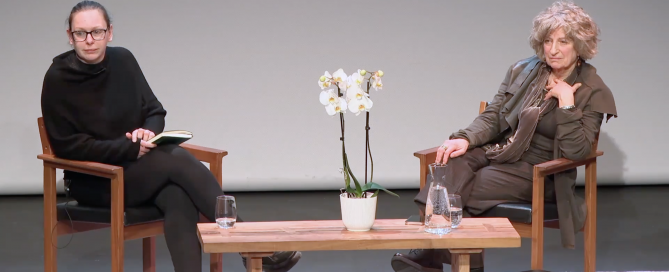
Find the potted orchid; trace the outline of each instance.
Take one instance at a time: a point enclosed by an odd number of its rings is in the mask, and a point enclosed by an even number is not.
[[[331,74],[327,71],[319,78],[318,83],[321,88],[320,101],[325,107],[326,112],[331,116],[339,114],[341,130],[342,156],[343,167],[340,169],[344,176],[345,186],[342,190],[340,197],[342,216],[342,220],[347,229],[353,231],[367,231],[371,229],[375,220],[377,196],[380,190],[399,197],[398,195],[373,182],[373,163],[369,141],[369,112],[373,105],[368,91],[373,87],[376,91],[381,90],[383,85],[381,79],[384,75],[383,71],[368,72],[360,69],[348,76],[341,68]],[[366,117],[366,131],[365,166],[364,185],[356,178],[349,164],[345,147],[345,125],[344,114],[347,110],[357,115],[365,111]],[[371,165],[370,179],[367,181],[367,163],[368,159]],[[363,90],[363,83],[367,90]]]

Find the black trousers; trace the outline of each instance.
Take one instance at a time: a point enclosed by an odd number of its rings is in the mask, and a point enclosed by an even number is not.
[[[124,164],[124,203],[126,207],[146,205],[155,205],[164,213],[164,230],[167,246],[176,272],[202,271],[201,247],[197,236],[197,226],[200,212],[213,223],[215,219],[215,204],[217,196],[224,194],[216,179],[206,167],[186,150],[176,145],[166,145],[156,147],[136,161]],[[83,205],[100,206],[110,207],[111,201],[110,179],[94,178],[66,172],[66,178],[70,180],[69,188],[71,196]]]
[[[463,206],[463,217],[470,217],[474,215],[478,215],[499,204],[507,202],[526,202],[531,203],[532,199],[533,177],[533,165],[522,160],[513,163],[499,164],[493,164],[486,158],[485,151],[480,148],[475,148],[456,158],[449,158],[448,167],[446,171],[447,189],[449,193],[460,194]],[[414,200],[424,215],[427,196],[431,182],[429,177],[426,186],[422,188]],[[545,202],[555,202],[553,179],[549,177],[545,181]],[[483,254],[470,254],[470,266],[476,268],[484,266]],[[443,262],[451,265],[451,253],[444,249]]]

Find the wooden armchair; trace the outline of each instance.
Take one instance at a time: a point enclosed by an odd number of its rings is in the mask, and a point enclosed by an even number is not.
[[[116,272],[122,272],[124,268],[124,240],[143,239],[143,272],[155,272],[155,237],[163,233],[163,215],[157,207],[151,206],[124,208],[124,193],[123,168],[118,166],[89,162],[67,160],[56,157],[52,151],[42,117],[39,117],[38,123],[43,152],[37,157],[43,161],[44,171],[44,254],[45,272],[57,272],[57,260],[55,244],[52,238],[62,235],[111,227],[111,271]],[[111,179],[111,192],[112,202],[110,208],[88,207],[74,202],[57,204],[56,195],[56,169],[60,169],[93,175]],[[222,185],[222,158],[227,155],[227,151],[186,144],[181,144],[199,160],[210,164],[210,170]],[[222,268],[222,254],[210,254],[210,271],[220,272]],[[200,218],[204,221],[204,216]]]
[[[602,151],[597,150],[598,134],[593,144],[592,153],[585,160],[575,161],[562,158],[535,165],[533,176],[533,196],[532,203],[506,203],[498,205],[484,213],[479,217],[503,217],[508,218],[521,237],[532,238],[532,245],[531,268],[535,270],[543,270],[543,227],[559,228],[557,205],[553,203],[544,203],[544,180],[546,176],[585,165],[585,199],[587,207],[587,215],[585,225],[581,231],[585,231],[584,238],[585,272],[595,272],[596,250],[596,194],[597,190],[596,163],[597,157],[603,155]],[[420,161],[420,189],[425,186],[430,164],[436,160],[437,147],[413,153]],[[482,100],[479,110],[479,114],[483,112],[488,103]]]

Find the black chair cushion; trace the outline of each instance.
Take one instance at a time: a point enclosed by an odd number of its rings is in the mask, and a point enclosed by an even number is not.
[[[57,204],[57,216],[59,221],[69,222],[68,220],[98,223],[111,223],[111,209],[103,207],[98,207],[81,205],[76,201],[71,201]],[[139,207],[126,208],[123,217],[125,227],[126,226],[163,220],[163,213],[155,206],[143,206]]]
[[[501,217],[508,218],[511,222],[525,223],[530,224],[532,221],[532,203],[504,203],[496,206],[477,216],[478,217]],[[557,206],[555,203],[544,203],[544,220],[554,220],[558,219],[558,215]]]

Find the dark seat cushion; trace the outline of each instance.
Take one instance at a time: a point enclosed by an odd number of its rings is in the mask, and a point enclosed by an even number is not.
[[[57,210],[58,220],[66,222],[70,220],[75,221],[80,221],[98,223],[111,223],[111,209],[103,207],[98,207],[81,205],[76,201],[71,201],[57,204]],[[126,226],[163,220],[163,213],[155,206],[141,206],[139,207],[126,208],[123,217],[125,227]]]
[[[532,203],[504,203],[496,206],[488,210],[477,217],[501,217],[508,218],[510,222],[526,223],[530,224],[532,221]],[[544,203],[544,220],[553,220],[558,219],[558,215],[557,206],[555,203]]]

